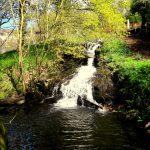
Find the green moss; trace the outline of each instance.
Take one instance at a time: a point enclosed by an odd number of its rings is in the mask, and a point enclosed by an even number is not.
[[[8,52],[4,54],[0,54],[0,67],[1,65],[0,72],[3,71],[1,70],[5,71],[5,69],[10,68],[16,64],[17,64],[18,60],[18,53],[15,51],[10,51],[12,52]]]

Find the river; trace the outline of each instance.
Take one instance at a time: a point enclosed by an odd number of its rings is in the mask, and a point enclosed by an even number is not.
[[[13,118],[14,114],[10,114],[3,116],[5,123],[8,129],[8,149],[11,150],[110,150],[142,150],[142,145],[137,135],[134,127],[132,123],[126,122],[122,122],[119,113],[101,113],[97,111],[83,107],[77,107],[73,109],[58,109],[50,105],[44,104],[43,105],[35,106],[30,109],[22,109],[17,112],[14,120],[9,125],[9,121]]]

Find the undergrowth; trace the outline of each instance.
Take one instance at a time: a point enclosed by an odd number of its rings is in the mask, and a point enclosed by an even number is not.
[[[32,45],[27,45],[24,47],[23,56],[23,72],[27,88],[31,85],[33,89],[33,83],[35,83],[39,81],[39,80],[56,79],[60,77],[61,71],[62,71],[65,64],[66,58],[69,57],[71,63],[71,59],[80,59],[84,58],[83,48],[80,44],[66,41],[61,39],[56,39],[58,40],[53,40],[48,43],[40,43]],[[12,51],[2,54],[0,54],[0,85],[0,99],[3,99],[10,96],[14,93],[21,94],[22,92],[20,77],[18,59],[18,52],[16,51]],[[67,68],[67,66],[64,67]],[[63,58],[66,57],[65,59]]]
[[[150,85],[150,60],[146,59],[145,59],[141,56],[133,54],[127,46],[125,42],[123,40],[115,38],[111,38],[113,39],[106,40],[103,47],[101,52],[103,55],[103,59],[107,62],[109,67],[113,70],[114,76],[114,82],[116,86],[117,90],[116,92],[117,96],[116,102],[118,103],[122,103],[126,106],[124,111],[126,111],[127,117],[132,118],[136,118],[137,121],[140,122],[146,121],[150,119],[150,101],[149,97]]]

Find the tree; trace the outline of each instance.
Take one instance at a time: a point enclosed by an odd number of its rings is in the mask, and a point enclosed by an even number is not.
[[[0,3],[0,29],[3,24],[4,26],[4,24],[9,22],[12,16],[11,15],[9,4],[8,0],[1,0]]]
[[[23,70],[24,70],[23,64],[24,46],[26,30],[27,23],[26,16],[26,7],[27,1],[25,0],[9,0],[9,4],[11,13],[11,18],[15,24],[17,33],[18,35],[18,43],[17,47],[18,47],[17,49],[19,57],[19,65],[20,79],[22,83],[22,91],[25,92],[25,83],[24,74]]]
[[[99,31],[101,34],[104,33],[121,35],[124,34],[125,30],[126,30],[125,21],[126,21],[125,16],[125,10],[128,10],[130,6],[130,0],[125,0],[127,1],[121,0],[117,1],[113,0],[89,0],[89,2],[86,1],[87,5],[85,6],[87,6],[86,10],[87,10],[85,13],[88,11],[91,17],[89,18],[93,19],[93,21],[91,21],[92,24],[95,18],[95,22],[97,25],[97,30],[99,27]],[[95,30],[95,27],[94,28]],[[98,33],[98,30],[97,31]]]
[[[112,0],[47,0],[33,0],[29,1],[25,0],[8,0],[11,14],[11,18],[16,25],[15,34],[17,33],[18,48],[17,49],[19,57],[18,65],[16,64],[7,70],[11,73],[15,79],[16,90],[19,86],[19,94],[20,88],[24,89],[20,92],[25,92],[27,86],[24,84],[28,84],[32,79],[35,84],[39,80],[47,78],[49,72],[53,72],[55,73],[61,70],[57,69],[62,66],[63,56],[70,56],[75,58],[79,58],[84,57],[84,51],[81,46],[83,42],[95,40],[97,38],[102,38],[115,35],[123,35],[126,30],[124,13],[124,9],[128,9],[129,3],[130,0],[118,0],[120,1]],[[18,67],[19,71],[17,72]],[[32,65],[31,60],[33,63]]]
[[[131,8],[131,12],[134,13],[138,12],[141,16],[142,17],[142,21],[141,28],[145,28],[145,26],[147,22],[148,18],[149,20],[150,10],[150,1],[148,0],[133,0]]]
[[[26,4],[25,2],[27,1],[23,0],[19,0],[19,20],[20,18],[19,23],[19,33],[18,48],[19,58],[19,62],[20,76],[22,80],[23,92],[25,92],[25,81],[23,71],[23,57],[24,43],[24,39],[26,31]]]

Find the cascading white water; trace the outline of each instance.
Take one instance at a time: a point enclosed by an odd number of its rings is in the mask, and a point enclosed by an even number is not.
[[[94,56],[95,52],[95,50],[98,48],[102,46],[99,44],[93,44],[95,43],[91,44],[91,46],[89,46],[89,47],[86,51],[87,54],[92,54],[92,58]]]
[[[93,57],[89,56],[92,58],[88,58],[88,62],[87,66],[82,66],[79,68],[78,68],[77,72],[72,79],[71,79],[68,84],[68,81],[61,85],[61,89],[60,89],[63,95],[63,98],[58,101],[55,105],[56,107],[65,108],[69,108],[76,107],[77,105],[77,100],[79,95],[81,98],[86,95],[87,96],[87,100],[97,105],[96,101],[94,101],[92,93],[92,78],[95,72],[96,72],[96,68],[93,66],[94,54]],[[95,44],[97,45],[93,45],[92,49],[90,46],[90,50],[87,51],[89,51],[91,50],[93,54],[97,48],[99,44]]]

